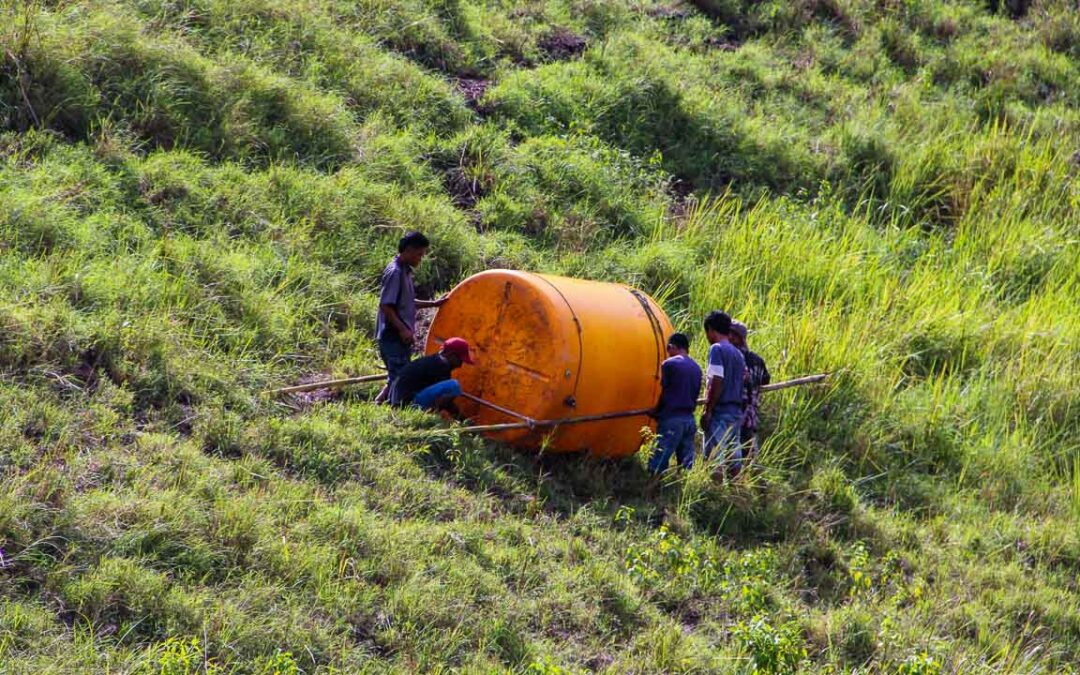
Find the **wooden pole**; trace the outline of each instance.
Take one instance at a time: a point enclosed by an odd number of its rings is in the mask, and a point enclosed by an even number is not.
[[[793,379],[776,383],[765,385],[761,387],[761,392],[775,391],[797,386],[819,382],[828,378],[829,373],[822,373]]]
[[[271,390],[264,391],[263,394],[269,396],[310,391],[318,389],[329,388],[339,388],[347,385],[383,381],[388,378],[385,374],[370,375],[348,378],[315,382]]]

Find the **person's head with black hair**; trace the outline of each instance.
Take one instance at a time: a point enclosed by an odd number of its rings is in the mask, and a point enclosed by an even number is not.
[[[667,352],[670,358],[678,355],[686,355],[689,353],[690,343],[688,336],[682,333],[673,333],[667,342]]]
[[[731,318],[727,313],[720,311],[712,311],[703,321],[706,334],[710,344],[714,344],[718,342],[728,341],[731,328]]]
[[[742,350],[747,348],[748,327],[743,322],[733,319],[731,323],[729,338],[732,344],[736,347]]]
[[[398,249],[398,256],[401,261],[412,267],[417,267],[420,263],[430,247],[430,242],[426,236],[417,231],[409,231],[399,240]]]

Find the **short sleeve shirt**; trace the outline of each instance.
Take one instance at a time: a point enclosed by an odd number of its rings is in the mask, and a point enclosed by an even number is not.
[[[664,361],[661,368],[661,378],[662,392],[657,408],[657,417],[662,418],[693,414],[701,388],[702,380],[702,370],[689,356],[677,355]]]
[[[411,330],[415,329],[416,309],[415,290],[411,268],[396,257],[385,269],[381,278],[380,305],[391,305],[395,307],[402,322]],[[389,336],[396,336],[393,327],[380,309],[377,314],[375,335],[379,340]]]
[[[743,403],[745,362],[743,356],[739,350],[728,342],[718,342],[710,347],[708,362],[707,378],[711,381],[712,377],[721,377],[723,381],[723,387],[718,400],[718,406],[742,409]]]
[[[761,387],[769,383],[771,376],[763,359],[757,354],[747,349],[741,350],[744,357],[746,368],[744,395],[744,409],[743,427],[754,432],[758,429],[758,412],[760,405]]]
[[[402,369],[397,378],[391,386],[390,397],[391,404],[395,406],[405,406],[411,403],[418,392],[434,384],[450,379],[452,375],[452,369],[446,359],[440,354],[433,354],[413,361]]]

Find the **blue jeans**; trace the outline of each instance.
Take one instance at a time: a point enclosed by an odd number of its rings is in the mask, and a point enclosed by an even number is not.
[[[694,461],[697,426],[693,415],[681,415],[677,416],[659,418],[657,424],[657,443],[653,454],[649,461],[648,468],[651,473],[657,474],[667,469],[672,455],[675,454],[681,466],[688,471],[692,466]]]
[[[733,469],[737,471],[741,468],[742,461],[741,438],[742,410],[735,406],[717,406],[713,414],[710,427],[705,436],[704,449],[704,456],[707,460],[714,450],[719,449],[719,455],[723,461],[730,453]]]
[[[442,399],[452,399],[460,395],[462,391],[460,384],[456,379],[448,379],[429,386],[418,392],[413,398],[412,405],[425,409],[432,409]]]
[[[392,384],[402,369],[410,363],[412,354],[411,346],[404,344],[396,335],[391,334],[382,336],[378,341],[379,353],[387,369],[388,384]]]

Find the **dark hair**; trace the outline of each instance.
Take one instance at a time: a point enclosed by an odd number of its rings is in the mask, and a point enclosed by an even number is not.
[[[688,336],[682,333],[674,333],[669,337],[668,344],[679,349],[689,351],[690,343]]]
[[[428,248],[430,244],[429,240],[421,233],[417,231],[410,231],[403,236],[399,241],[398,250],[399,254],[409,248]]]
[[[704,328],[707,330],[711,329],[718,333],[725,335],[730,332],[731,324],[731,318],[727,313],[720,311],[713,311],[704,319]]]

